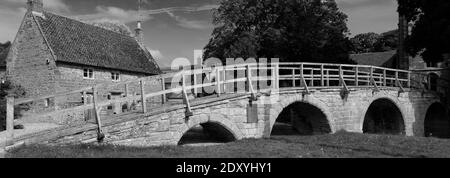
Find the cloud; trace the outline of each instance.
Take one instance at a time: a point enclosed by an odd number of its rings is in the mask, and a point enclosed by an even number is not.
[[[213,26],[209,21],[195,20],[189,20],[183,17],[175,15],[175,14],[171,12],[167,12],[167,14],[176,20],[178,25],[185,28],[192,29],[208,29],[213,28]]]
[[[21,21],[24,16],[26,9],[22,7],[13,9],[11,8],[6,8],[0,7],[0,24],[2,24],[0,27],[0,42],[10,41],[14,40],[14,38],[19,28]]]
[[[141,16],[139,14],[136,10],[126,10],[121,8],[109,6],[108,7],[102,6],[97,6],[95,10],[96,10],[96,13],[85,15],[81,15],[73,17],[84,21],[88,21],[101,19],[105,19],[116,20],[126,24],[126,23],[138,21],[138,20],[145,21],[152,19],[152,17],[147,15]]]
[[[43,3],[44,3],[44,7],[45,9],[53,12],[64,13],[70,12],[70,8],[69,7],[65,2],[65,0],[44,0]],[[9,6],[20,6],[24,8],[26,7],[26,0],[2,0],[5,2],[1,2]]]
[[[164,57],[160,50],[158,50],[147,48],[148,50],[152,55],[155,59],[156,60],[162,60]]]

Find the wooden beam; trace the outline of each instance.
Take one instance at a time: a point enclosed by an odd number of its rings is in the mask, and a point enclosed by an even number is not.
[[[321,68],[321,87],[324,87],[325,83],[324,78],[324,66],[322,63]]]
[[[292,83],[293,85],[291,86],[296,87],[296,82],[295,77],[296,79],[295,74],[295,69],[292,69]]]
[[[6,99],[7,99],[6,104],[6,124],[7,140],[9,141],[13,141],[14,139],[14,101],[14,97],[10,96],[7,96]]]
[[[219,66],[215,67],[217,68],[216,73],[216,88],[217,96],[220,97],[221,93],[220,77],[220,70]]]
[[[309,94],[310,93],[307,82],[306,81],[304,77],[304,66],[305,65],[301,64],[300,69],[300,76],[302,84],[306,87],[305,88],[306,94]]]
[[[144,80],[142,80],[140,81],[141,95],[142,107],[143,113],[146,113],[147,111],[146,103],[145,90],[145,84]]]
[[[255,101],[257,100],[256,94],[254,90],[252,82],[254,81],[252,81],[252,77],[251,66],[249,65],[246,66],[247,76],[248,91],[251,95],[251,99]]]
[[[96,121],[98,127],[97,132],[97,141],[99,142],[103,141],[103,140],[105,136],[102,129],[102,124],[100,115],[100,111],[101,109],[97,107],[98,103],[98,91],[96,87],[93,87],[93,103],[95,115]]]
[[[355,68],[355,86],[358,87],[359,85],[359,68],[357,65]]]
[[[186,109],[185,116],[188,118],[194,115],[193,114],[193,113],[191,109],[190,103],[186,89],[185,75],[183,73],[182,76],[182,92],[183,100],[186,105]]]
[[[161,84],[161,90],[164,91],[166,90],[165,81],[166,80],[162,77],[160,78]],[[161,100],[162,104],[165,104],[166,102],[166,100],[167,98],[165,93],[160,96],[162,97]],[[195,91],[194,92],[195,94]]]

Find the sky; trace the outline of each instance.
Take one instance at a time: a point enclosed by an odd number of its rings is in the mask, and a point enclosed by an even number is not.
[[[132,29],[135,29],[137,19],[143,21],[144,42],[161,67],[169,67],[173,59],[181,57],[190,59],[194,59],[194,50],[204,48],[208,42],[214,27],[212,24],[212,9],[216,8],[220,0],[143,0],[141,8],[142,15],[138,15],[137,11],[138,7],[138,0],[44,0],[44,6],[46,10],[54,13],[73,18],[84,20],[112,19],[124,23]],[[350,30],[351,36],[361,33],[370,32],[382,33],[396,28],[398,21],[396,0],[336,0],[340,9],[349,16],[347,24]],[[0,0],[0,42],[13,41],[26,10],[26,0]],[[168,12],[164,10],[156,10],[171,7],[177,7],[185,11],[178,11]]]

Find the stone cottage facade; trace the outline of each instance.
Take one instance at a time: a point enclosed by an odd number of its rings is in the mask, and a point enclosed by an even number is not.
[[[14,41],[11,46],[6,61],[6,76],[8,80],[21,86],[25,89],[28,97],[39,96],[68,91],[89,86],[125,81],[142,77],[160,74],[161,70],[150,53],[141,42],[142,36],[140,25],[138,27],[136,37],[131,37],[65,17],[45,11],[43,7],[43,0],[28,0],[27,5],[28,10],[24,17]]]

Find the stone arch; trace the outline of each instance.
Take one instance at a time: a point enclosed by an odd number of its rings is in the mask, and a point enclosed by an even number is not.
[[[332,114],[329,111],[327,106],[321,101],[312,95],[307,95],[303,96],[299,94],[294,94],[296,95],[281,95],[279,96],[283,99],[282,100],[273,106],[270,111],[270,119],[269,117],[270,125],[269,129],[270,128],[269,132],[266,132],[266,135],[270,135],[271,132],[274,126],[276,121],[285,108],[287,108],[292,105],[296,103],[303,103],[312,107],[315,108],[322,113],[328,124],[330,130],[330,134],[335,132],[333,121],[331,118]]]
[[[233,141],[242,139],[243,135],[240,129],[230,120],[226,119],[222,116],[209,116],[202,114],[203,115],[194,116],[188,119],[182,126],[177,129],[175,140],[177,144],[182,140],[183,136],[191,130],[200,125],[206,129],[205,131],[216,135],[212,135],[219,139],[223,139],[227,141]]]
[[[406,121],[404,109],[400,103],[397,99],[387,95],[383,96],[379,95],[371,99],[368,105],[362,113],[360,126],[363,133],[370,133],[375,134],[379,133],[386,134],[397,134],[406,135]]]
[[[438,102],[434,102],[436,103],[433,103],[427,108],[426,113],[424,119],[424,133],[425,137],[450,138],[450,120],[448,114],[445,107],[442,103]]]

